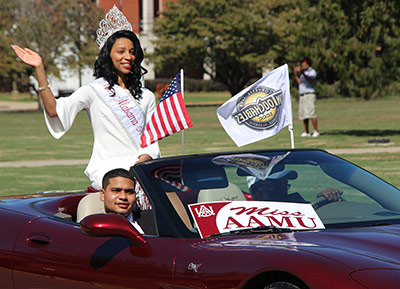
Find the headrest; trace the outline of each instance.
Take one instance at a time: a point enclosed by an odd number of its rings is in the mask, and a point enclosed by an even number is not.
[[[193,163],[190,159],[184,161],[182,170],[183,174],[183,181],[184,185],[189,187],[194,190],[198,190],[212,188],[224,188],[228,186],[228,182],[226,174],[223,166],[216,165],[207,160],[200,162],[196,160]]]
[[[232,183],[228,183],[230,184],[225,188],[208,189],[200,190],[200,191],[198,195],[198,203],[204,202],[219,201],[246,201],[246,199],[243,193],[240,188],[236,185]]]

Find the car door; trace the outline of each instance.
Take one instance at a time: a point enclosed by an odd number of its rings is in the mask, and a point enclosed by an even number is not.
[[[172,284],[172,275],[173,263],[176,246],[176,238],[161,238],[153,236],[146,236],[147,244],[133,246],[125,237],[93,237],[85,235],[80,229],[78,224],[51,218],[40,218],[27,225],[19,236],[15,246],[15,251],[13,259],[13,275],[15,288],[24,289],[32,288],[39,289],[51,289],[128,288],[170,288]]]
[[[207,239],[189,239],[181,240],[177,251],[174,275],[174,288],[180,288],[202,289],[209,288],[235,288],[246,278],[245,267],[249,266],[244,262],[245,258],[240,259],[240,251],[236,249],[226,248],[217,244],[212,245],[216,239],[211,238]]]
[[[19,213],[13,210],[8,210],[0,207],[0,226],[1,230],[0,239],[0,289],[13,289],[14,287],[12,280],[12,254],[15,242],[18,236],[20,231],[33,217],[25,214]]]

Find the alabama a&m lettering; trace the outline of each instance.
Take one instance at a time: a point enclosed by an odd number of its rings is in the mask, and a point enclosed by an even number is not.
[[[315,211],[310,204],[275,202],[265,202],[254,201],[250,202],[232,202],[223,207],[218,213],[216,219],[217,227],[221,232],[240,229],[263,226],[270,226],[282,228],[286,228],[296,230],[302,230],[319,229],[324,227]]]

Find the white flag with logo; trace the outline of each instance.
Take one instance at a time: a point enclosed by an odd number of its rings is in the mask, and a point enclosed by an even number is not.
[[[293,124],[288,68],[287,64],[277,68],[266,75],[251,86],[246,88],[230,99],[217,109],[217,116],[222,126],[238,147],[245,145],[273,136],[286,126]]]

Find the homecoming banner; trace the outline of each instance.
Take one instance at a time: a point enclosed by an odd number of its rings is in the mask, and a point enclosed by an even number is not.
[[[272,157],[260,155],[252,154],[228,155],[218,156],[212,159],[213,164],[228,166],[234,166],[239,167],[238,174],[243,176],[243,175],[255,177],[259,179],[265,180],[270,173],[274,166],[284,159],[290,152],[285,153],[287,154],[281,155],[277,155]]]
[[[324,229],[324,226],[311,204],[305,203],[272,202],[256,201],[240,201],[228,202],[222,201],[220,202],[212,202],[198,203],[189,205],[190,210],[202,238],[215,234],[238,230],[258,227],[263,226],[270,226],[278,228],[285,228],[293,230],[305,230]]]
[[[293,123],[288,68],[286,64],[272,71],[251,86],[238,93],[217,109],[217,116],[222,126],[238,147],[245,145],[273,136],[283,128]]]

